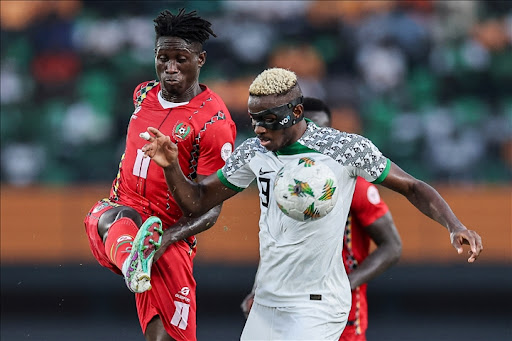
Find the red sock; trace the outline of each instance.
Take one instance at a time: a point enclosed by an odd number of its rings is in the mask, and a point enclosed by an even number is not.
[[[129,218],[123,217],[116,221],[110,226],[107,237],[105,241],[105,251],[112,262],[120,269],[122,269],[123,264],[130,252],[134,238],[138,231],[137,225]]]

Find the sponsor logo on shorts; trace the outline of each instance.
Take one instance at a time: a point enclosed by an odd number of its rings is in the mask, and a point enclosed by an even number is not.
[[[175,294],[175,297],[187,302],[190,302],[190,299],[185,296],[188,296],[190,292],[190,291],[189,287],[183,287],[180,291],[179,293]]]

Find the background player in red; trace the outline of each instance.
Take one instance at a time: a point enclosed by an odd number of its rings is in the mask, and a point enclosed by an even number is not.
[[[342,255],[351,286],[352,292],[352,305],[349,315],[347,324],[341,336],[339,341],[365,341],[368,322],[368,310],[366,290],[368,281],[376,277],[398,261],[401,253],[401,240],[387,205],[380,197],[377,187],[362,178],[358,177],[355,188],[348,218],[346,222],[343,251]],[[303,103],[305,116],[320,126],[331,126],[331,112],[328,106],[320,99],[305,97]],[[247,318],[254,299],[254,287],[252,292],[245,298],[241,305],[242,310]],[[377,247],[370,253],[370,240],[373,240]]]
[[[221,167],[233,149],[236,133],[236,127],[222,99],[205,85],[199,83],[199,73],[206,60],[203,44],[210,36],[215,36],[210,23],[198,16],[195,11],[187,13],[182,8],[176,16],[166,9],[155,18],[155,67],[158,79],[141,83],[135,88],[133,99],[135,108],[128,127],[125,150],[120,162],[118,175],[113,182],[109,198],[101,200],[93,206],[85,219],[85,225],[93,254],[101,265],[124,277],[128,288],[134,292],[139,320],[146,340],[196,340],[196,285],[193,275],[192,262],[196,252],[196,238],[192,235],[201,232],[214,224],[220,212],[220,206],[215,207],[199,218],[193,219],[182,217],[182,213],[168,190],[162,169],[140,151],[146,142],[142,138],[148,126],[156,126],[171,137],[180,151],[179,162],[183,172],[192,180],[201,180]],[[158,252],[160,246],[165,246],[165,251]],[[179,227],[180,233],[170,233]]]

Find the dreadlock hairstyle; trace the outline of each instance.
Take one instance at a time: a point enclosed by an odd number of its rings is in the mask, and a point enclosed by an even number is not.
[[[156,40],[163,36],[169,36],[178,37],[190,43],[194,42],[198,42],[202,45],[210,36],[217,37],[211,28],[211,23],[208,21],[198,16],[196,10],[185,14],[185,10],[183,7],[176,16],[168,10],[162,11],[154,20],[155,24]]]

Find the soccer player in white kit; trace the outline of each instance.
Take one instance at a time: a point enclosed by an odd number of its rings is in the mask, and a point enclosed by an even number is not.
[[[198,216],[246,188],[255,180],[259,188],[260,206],[260,264],[256,280],[256,290],[254,303],[241,336],[241,340],[338,340],[346,324],[351,302],[350,285],[341,259],[343,232],[339,223],[346,221],[357,177],[361,176],[371,183],[379,183],[403,195],[422,212],[448,229],[452,244],[460,254],[464,243],[470,245],[468,262],[475,261],[482,249],[481,237],[474,231],[469,230],[459,221],[445,201],[435,189],[405,172],[384,156],[371,141],[357,134],[350,134],[331,128],[322,128],[303,118],[302,93],[295,74],[289,70],[275,68],[266,70],[256,77],[249,89],[248,108],[257,137],[247,139],[231,155],[222,169],[198,183],[193,183],[184,176],[179,165],[176,145],[158,130],[150,127],[151,136],[142,151],[162,168],[169,188],[185,215]],[[339,195],[334,209],[322,219],[299,222],[282,213],[275,202],[272,190],[277,171],[287,162],[308,156],[328,165],[337,176]]]

